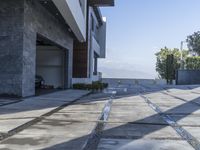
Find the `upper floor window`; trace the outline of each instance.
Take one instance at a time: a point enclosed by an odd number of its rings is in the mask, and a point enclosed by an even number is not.
[[[93,33],[95,30],[95,23],[94,18],[91,14],[91,26]]]

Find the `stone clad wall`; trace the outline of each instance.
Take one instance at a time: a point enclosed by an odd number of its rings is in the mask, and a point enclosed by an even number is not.
[[[119,78],[104,78],[103,77],[102,82],[108,83],[110,85],[108,86],[114,87],[120,85],[118,84],[123,85],[166,85],[166,80],[158,79],[135,79]]]
[[[200,84],[200,70],[178,70],[176,76],[176,84],[179,85],[187,85],[196,84]]]
[[[22,64],[23,56],[23,24],[24,10],[23,6],[24,2],[23,0],[1,0],[0,3],[0,57],[0,93],[3,94],[8,94],[21,95],[22,93],[21,89],[22,89],[22,76],[23,68],[22,69],[23,62]]]
[[[36,56],[36,42],[37,34],[39,34],[55,43],[68,51],[68,58],[66,59],[68,62],[68,71],[67,75],[68,85],[69,86],[71,81],[72,75],[72,61],[73,39],[70,35],[65,25],[57,20],[57,19],[36,0],[1,0],[0,3],[0,61],[0,94],[5,94],[23,96],[29,96],[35,94],[35,78]]]

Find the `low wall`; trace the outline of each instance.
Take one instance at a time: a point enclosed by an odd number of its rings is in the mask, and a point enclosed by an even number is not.
[[[200,84],[200,70],[178,70],[176,74],[176,84],[179,85],[187,85],[196,84]]]
[[[110,85],[118,85],[120,83],[122,85],[166,85],[166,80],[156,79],[131,79],[115,78],[104,78],[103,77],[102,82],[108,83]]]

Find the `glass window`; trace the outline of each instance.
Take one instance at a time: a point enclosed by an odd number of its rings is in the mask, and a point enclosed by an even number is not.
[[[93,16],[91,14],[91,22],[92,30],[94,33],[95,29],[95,24]]]

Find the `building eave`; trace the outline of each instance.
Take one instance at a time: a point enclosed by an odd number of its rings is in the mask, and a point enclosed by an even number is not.
[[[103,24],[102,15],[99,7],[93,7],[95,14],[100,25],[102,25]]]
[[[88,0],[89,4],[92,6],[101,7],[110,6],[114,6],[115,4],[114,0]]]

